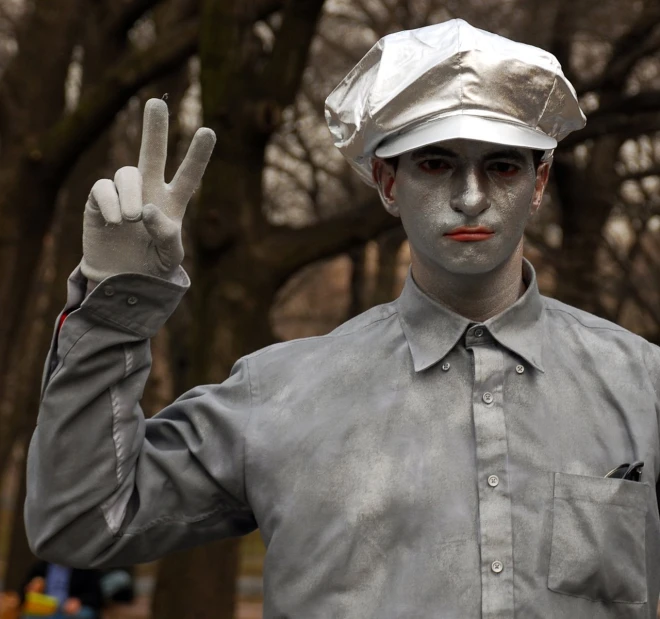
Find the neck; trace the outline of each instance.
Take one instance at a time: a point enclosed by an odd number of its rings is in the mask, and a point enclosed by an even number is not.
[[[411,247],[412,274],[417,285],[429,296],[455,312],[475,322],[482,322],[500,313],[516,302],[524,293],[526,289],[522,276],[522,242],[507,261],[490,272],[476,275],[451,273],[421,259]]]

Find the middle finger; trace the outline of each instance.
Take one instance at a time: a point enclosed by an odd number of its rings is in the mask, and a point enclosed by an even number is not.
[[[142,176],[137,168],[128,166],[120,169],[116,172],[114,179],[118,194],[123,219],[130,221],[139,221],[142,217]]]

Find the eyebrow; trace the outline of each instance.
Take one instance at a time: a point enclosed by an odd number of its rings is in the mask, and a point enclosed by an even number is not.
[[[451,150],[440,147],[434,146],[429,146],[427,147],[423,147],[413,152],[411,156],[412,159],[415,160],[421,159],[428,156],[443,156],[451,158],[458,158],[457,154]]]
[[[504,149],[487,154],[485,158],[488,159],[510,159],[522,163],[526,161],[525,157],[518,150],[512,149]]]
[[[455,159],[460,156],[456,153],[448,149],[436,146],[429,146],[420,148],[412,153],[411,158],[415,161],[430,156],[441,156]],[[525,163],[525,158],[522,153],[515,149],[504,149],[488,153],[483,158],[487,160],[496,159],[509,159],[521,163]]]

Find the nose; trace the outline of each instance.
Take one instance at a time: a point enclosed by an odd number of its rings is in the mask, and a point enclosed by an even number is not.
[[[472,168],[467,170],[462,174],[456,175],[454,180],[455,184],[450,202],[450,205],[453,210],[462,212],[469,217],[475,217],[490,207],[490,200],[485,185],[486,179],[482,179],[478,170]]]

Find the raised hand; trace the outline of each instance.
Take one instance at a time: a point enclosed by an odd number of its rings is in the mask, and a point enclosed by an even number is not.
[[[90,281],[99,282],[109,276],[121,273],[140,273],[168,278],[183,260],[184,254],[181,236],[182,222],[188,202],[201,180],[215,144],[215,133],[209,128],[199,128],[195,135],[184,160],[170,183],[165,183],[164,174],[167,154],[168,110],[164,100],[151,99],[145,104],[142,138],[138,167],[124,167],[116,172],[114,180],[102,179],[94,184],[86,204],[84,213],[82,274]]]

